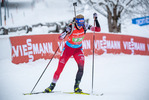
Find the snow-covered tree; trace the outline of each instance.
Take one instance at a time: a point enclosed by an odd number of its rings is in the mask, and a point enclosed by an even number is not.
[[[130,6],[133,0],[97,0],[96,2],[91,0],[89,0],[89,2],[96,11],[97,11],[104,16],[107,17],[108,23],[109,32],[121,32],[121,24],[122,22],[121,17],[126,13]]]
[[[108,26],[109,32],[113,32],[118,33],[116,32],[121,32],[121,25],[123,21],[129,18],[133,18],[134,16],[138,17],[140,16],[147,13],[147,10],[149,14],[149,12],[148,7],[149,9],[149,1],[147,0],[74,0],[76,1],[81,5],[86,4],[93,8],[99,13],[106,17],[108,21]],[[84,3],[85,2],[87,3]]]
[[[139,14],[141,16],[149,16],[149,0],[136,0],[136,2],[135,7],[131,6],[134,8],[134,12],[136,12],[133,14]]]

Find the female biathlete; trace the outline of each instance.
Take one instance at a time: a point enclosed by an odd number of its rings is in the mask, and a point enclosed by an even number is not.
[[[59,60],[58,68],[57,69],[54,74],[52,82],[49,87],[45,89],[45,92],[49,93],[50,92],[53,90],[56,85],[58,79],[59,79],[61,72],[62,72],[65,65],[70,57],[73,56],[73,57],[77,63],[78,67],[78,73],[77,71],[74,87],[74,92],[82,92],[82,89],[79,88],[79,85],[81,81],[82,75],[83,77],[84,63],[84,56],[82,46],[82,42],[86,33],[86,32],[88,29],[92,31],[100,32],[100,27],[99,23],[97,19],[97,14],[95,13],[94,12],[93,16],[95,23],[95,27],[90,25],[86,23],[84,23],[84,16],[80,14],[75,17],[73,23],[72,23],[63,31],[59,37],[60,40],[64,39],[68,34],[68,38],[63,49],[61,56]]]

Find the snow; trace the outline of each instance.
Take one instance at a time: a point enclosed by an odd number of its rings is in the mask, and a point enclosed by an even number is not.
[[[148,71],[149,71],[148,63],[149,56],[118,54],[120,55],[108,54],[104,54],[100,56],[95,55],[95,65],[94,86],[94,93],[100,94],[101,93],[105,94],[102,96],[98,96],[88,95],[90,96],[82,95],[58,94],[50,94],[28,95],[24,96],[23,93],[29,93],[32,89],[46,66],[50,60],[41,59],[34,62],[20,64],[18,65],[11,63],[11,51],[9,37],[16,35],[26,35],[23,33],[18,34],[10,34],[7,36],[0,36],[0,47],[1,45],[0,54],[0,96],[0,100],[50,100],[48,99],[54,100],[58,100],[62,99],[67,100],[149,100],[148,92],[149,94],[149,75]],[[7,25],[3,27],[12,27],[26,25],[31,25],[39,23],[51,22],[55,22],[66,20],[64,21],[70,20],[74,16],[73,9],[70,5],[67,0],[38,0],[38,3],[34,5],[34,8],[23,9],[18,9],[18,12],[16,12],[16,9],[10,9],[10,14],[13,13],[14,23],[12,23],[11,18],[7,20]],[[67,63],[59,79],[57,85],[56,83],[55,91],[73,91],[74,81],[75,81],[75,77],[77,70],[77,64],[72,57]],[[53,75],[57,67],[58,63],[58,59],[53,59],[51,63],[38,84],[34,91],[41,91],[48,87],[52,80]],[[84,92],[91,92],[92,62],[92,56],[86,56],[85,59],[85,66],[84,75],[82,79],[80,86]],[[148,26],[141,27],[136,25],[132,25],[130,19],[129,22],[123,26],[122,34],[140,36],[145,37],[149,37],[149,33]],[[102,16],[100,14],[98,18],[102,28],[102,33],[108,33],[107,24],[107,20]],[[86,7],[87,11],[82,12],[87,17],[85,18],[90,18],[90,23],[93,24],[92,17],[93,9],[87,9],[90,7]],[[27,35],[30,35],[40,33],[42,34],[47,32],[47,28],[41,30],[36,29],[32,32]],[[20,0],[8,0],[11,2],[15,1],[20,3]],[[27,0],[28,3],[31,0]],[[114,32],[110,34],[115,34]],[[24,11],[25,17],[23,14]]]
[[[37,81],[45,67],[49,61],[50,60],[44,60],[42,59],[31,63],[23,64],[16,65],[11,63],[12,62],[8,59],[0,60],[1,65],[0,76],[1,83],[0,88],[1,89],[0,94],[1,100],[35,100],[33,99],[40,100],[49,100],[49,99],[53,100],[58,100],[62,98],[65,98],[65,100],[69,100],[73,98],[73,100],[77,99],[82,100],[80,99],[93,100],[143,100],[148,100],[149,98],[148,94],[149,90],[148,83],[149,85],[149,79],[148,74],[149,66],[148,68],[149,63],[148,61],[149,57],[148,56],[144,56],[136,55],[137,56],[130,55],[126,55],[122,54],[118,55],[109,54],[105,54],[100,56],[95,56],[95,66],[94,89],[94,93],[104,93],[104,95],[102,96],[91,96],[93,95],[87,96],[79,95],[57,94],[26,95],[26,96],[22,95],[22,93],[29,93]],[[63,71],[55,89],[55,91],[73,91],[73,90],[75,75],[77,71],[77,67],[76,63],[73,58],[71,58],[66,65],[64,71]],[[35,91],[41,91],[48,87],[52,79],[53,74],[57,67],[58,61],[58,59],[53,59],[52,63],[49,66],[39,83],[35,89]],[[86,92],[91,92],[91,82],[92,56],[87,56],[89,57],[85,57],[86,62],[85,65],[85,69],[83,78],[80,87]]]
[[[54,0],[37,0],[39,1],[32,6],[29,6],[29,7],[25,9],[26,8],[16,9],[17,8],[11,9],[9,11],[11,16],[11,13],[13,16],[14,23],[12,23],[12,21],[11,17],[8,19],[7,23],[7,27],[21,26],[26,25],[31,25],[40,23],[51,22],[67,20],[69,19],[69,20],[73,18],[74,15],[71,9],[71,12],[70,9],[69,4],[67,0],[65,0],[65,2],[61,0],[60,1],[58,0],[52,1]],[[16,2],[21,3],[21,1],[16,0],[9,0],[10,3],[12,3],[16,1]],[[31,5],[32,2],[30,1],[31,2],[23,0],[22,1],[27,2],[24,4],[29,5]],[[68,14],[63,14],[66,13],[67,13],[68,11]],[[3,9],[2,11],[4,11]]]

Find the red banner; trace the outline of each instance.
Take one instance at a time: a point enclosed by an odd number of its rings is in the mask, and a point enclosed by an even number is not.
[[[27,62],[31,62],[36,60],[39,59],[50,59],[53,55],[58,47],[61,43],[60,39],[59,41],[58,38],[59,34],[47,34],[45,35],[32,35],[22,36],[10,37],[12,52],[12,62],[16,64]],[[149,39],[140,37],[123,35],[113,34],[100,33],[96,33],[95,36],[95,43],[94,41],[95,53],[99,55],[100,55],[104,53],[121,54],[119,53],[130,54],[149,55]],[[87,33],[83,41],[83,48],[85,56],[90,55],[92,55],[93,47],[93,33]],[[59,57],[64,45],[65,45],[65,42],[63,42],[58,51],[55,57]]]
[[[54,53],[57,47],[57,45],[55,44],[59,43],[57,38],[58,36],[58,34],[53,34],[55,35],[36,35],[24,36],[10,37],[11,42],[12,46],[12,62],[17,64],[19,63],[35,61],[35,60],[43,58],[46,59],[50,59]]]
[[[147,38],[138,37],[132,36],[122,36],[122,46],[123,44],[122,52],[126,54],[133,54],[131,55],[136,54],[143,55],[147,55]]]
[[[99,54],[108,53],[118,54],[121,53],[121,36],[120,35],[108,34],[96,34],[95,45],[94,44],[95,48],[95,53]]]
[[[149,55],[149,39],[147,39],[147,44],[146,45],[147,51],[147,55]]]

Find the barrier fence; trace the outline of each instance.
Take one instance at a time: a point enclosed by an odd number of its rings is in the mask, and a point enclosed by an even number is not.
[[[32,35],[22,36],[10,37],[12,53],[11,55],[12,57],[12,62],[16,64],[23,63],[25,62],[26,63],[34,61],[40,59],[50,59],[55,52],[56,48],[57,49],[61,42],[58,38],[59,34],[47,34],[45,35]],[[111,54],[109,53],[115,54],[119,54],[124,53],[122,54],[139,55],[149,55],[149,38],[146,38],[134,36],[124,35],[114,34],[100,33],[96,33],[95,36],[95,45],[94,43],[95,49],[95,54],[99,55],[104,54]],[[83,47],[84,54],[85,56],[92,55],[93,40],[92,39],[93,34],[91,33],[87,33],[84,38],[82,47]],[[60,47],[55,57],[55,58],[59,58],[62,50],[65,44],[65,40]]]

